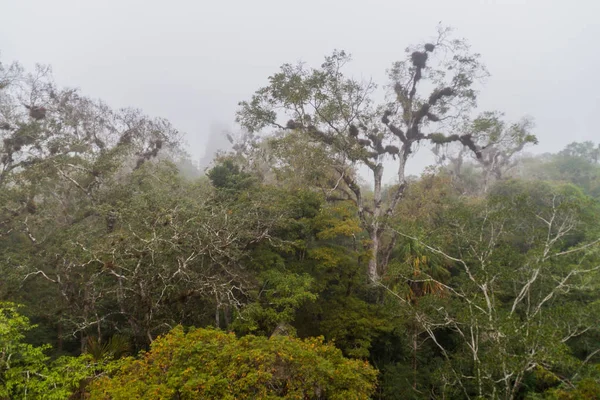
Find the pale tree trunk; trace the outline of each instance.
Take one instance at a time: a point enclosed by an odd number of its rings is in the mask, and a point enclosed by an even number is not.
[[[378,256],[380,245],[380,241],[381,231],[380,227],[382,212],[382,189],[383,167],[380,162],[373,170],[374,178],[374,190],[373,219],[370,226],[371,248],[371,258],[369,261],[368,271],[370,280],[374,282],[378,282],[380,278],[378,267]]]
[[[378,269],[377,256],[379,249],[379,235],[374,231],[371,235],[371,259],[369,260],[368,269],[369,277],[371,281],[375,282],[379,281],[379,274]]]
[[[385,209],[382,206],[382,190],[383,168],[381,162],[373,169],[374,183],[373,219],[368,226],[371,242],[371,258],[369,262],[368,269],[369,279],[373,282],[378,282],[380,278],[380,273],[384,273],[393,247],[395,243],[395,236],[383,250],[381,247],[381,238],[385,228],[386,220],[394,214],[395,209],[403,195],[407,185],[405,174],[405,168],[408,157],[410,153],[410,144],[404,144],[399,155],[398,176],[398,187],[390,203]],[[380,260],[378,256],[381,251],[384,253]]]

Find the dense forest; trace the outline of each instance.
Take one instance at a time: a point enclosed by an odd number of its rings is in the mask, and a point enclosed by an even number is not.
[[[233,150],[220,153],[206,171],[194,171],[180,133],[165,119],[149,117],[137,109],[112,109],[109,105],[53,83],[50,67],[40,66],[27,73],[17,61],[0,63],[0,399],[596,399],[600,398],[600,147],[592,142],[572,143],[556,154],[531,155],[538,141],[531,118],[510,121],[499,111],[478,111],[477,96],[488,73],[478,54],[443,28],[435,42],[411,46],[388,70],[388,82],[357,80],[344,71],[351,58],[345,51],[333,51],[320,66],[286,64],[238,106],[238,134],[228,134]],[[405,173],[413,160],[433,151],[435,163],[416,177]]]

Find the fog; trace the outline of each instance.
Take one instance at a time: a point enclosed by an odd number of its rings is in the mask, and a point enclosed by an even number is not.
[[[405,46],[432,37],[439,21],[456,29],[457,35],[468,39],[474,50],[482,54],[491,74],[480,95],[480,110],[502,110],[513,120],[528,115],[534,118],[540,143],[535,152],[556,151],[573,141],[597,140],[598,134],[593,122],[600,109],[599,81],[600,55],[596,41],[600,34],[600,1],[580,0],[575,2],[531,0],[477,1],[470,0],[402,2],[396,0],[356,1],[319,1],[287,2],[270,0],[209,2],[205,1],[123,1],[109,0],[98,2],[67,0],[48,1],[2,0],[0,4],[0,49],[2,62],[20,61],[29,69],[37,62],[51,64],[58,84],[79,88],[87,95],[103,99],[113,107],[131,106],[141,108],[148,114],[165,117],[186,134],[190,155],[197,161],[228,142],[222,138],[209,138],[227,129],[235,130],[234,115],[238,102],[250,97],[282,63],[302,60],[316,65],[333,49],[344,49],[353,54],[352,74],[385,83],[385,71],[393,61],[402,57]],[[432,160],[424,157],[412,161],[410,172],[416,172]]]

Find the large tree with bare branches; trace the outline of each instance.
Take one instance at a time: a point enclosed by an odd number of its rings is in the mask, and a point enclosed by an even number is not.
[[[369,265],[369,279],[377,281],[385,270],[394,239],[383,241],[388,219],[392,216],[406,188],[407,182],[405,172],[409,157],[423,144],[441,144],[457,142],[468,148],[478,158],[482,158],[482,150],[469,133],[461,134],[458,129],[476,103],[476,82],[487,75],[478,55],[471,52],[465,41],[451,38],[449,29],[440,29],[434,41],[407,48],[405,60],[394,63],[388,72],[389,82],[385,87],[385,102],[375,105],[378,92],[375,84],[370,81],[360,81],[344,75],[343,70],[351,58],[345,51],[334,51],[319,68],[308,68],[303,64],[282,66],[280,71],[269,78],[269,85],[258,90],[249,101],[241,102],[237,117],[242,126],[253,133],[270,129],[300,132],[330,152],[330,167],[338,176],[331,180],[337,189],[355,202],[360,219],[370,238],[369,246],[372,255]],[[383,181],[384,165],[389,157],[394,161],[397,172],[397,182],[388,199],[384,199]],[[370,171],[373,196],[369,200],[358,182],[356,170],[357,166],[366,166]]]

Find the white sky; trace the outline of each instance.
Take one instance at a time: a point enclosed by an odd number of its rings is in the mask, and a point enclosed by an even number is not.
[[[573,141],[600,140],[597,118],[600,114],[600,0],[479,0],[370,0],[306,0],[300,1],[272,0],[172,1],[144,0],[0,0],[0,49],[2,62],[19,61],[29,68],[36,62],[51,64],[58,84],[79,88],[88,96],[101,98],[113,107],[134,106],[142,109],[149,115],[166,117],[180,130],[186,132],[190,151],[197,160],[203,155],[213,123],[235,126],[233,120],[238,101],[248,99],[282,63],[302,60],[316,65],[335,48],[348,50],[355,57],[351,70],[384,84],[385,69],[402,56],[405,46],[432,36],[439,21],[454,27],[458,35],[469,40],[475,51],[480,52],[492,75],[481,93],[480,110],[503,110],[513,120],[528,114],[534,118],[540,144],[535,152],[556,151]],[[415,172],[427,162],[426,158],[413,161],[411,172]]]

